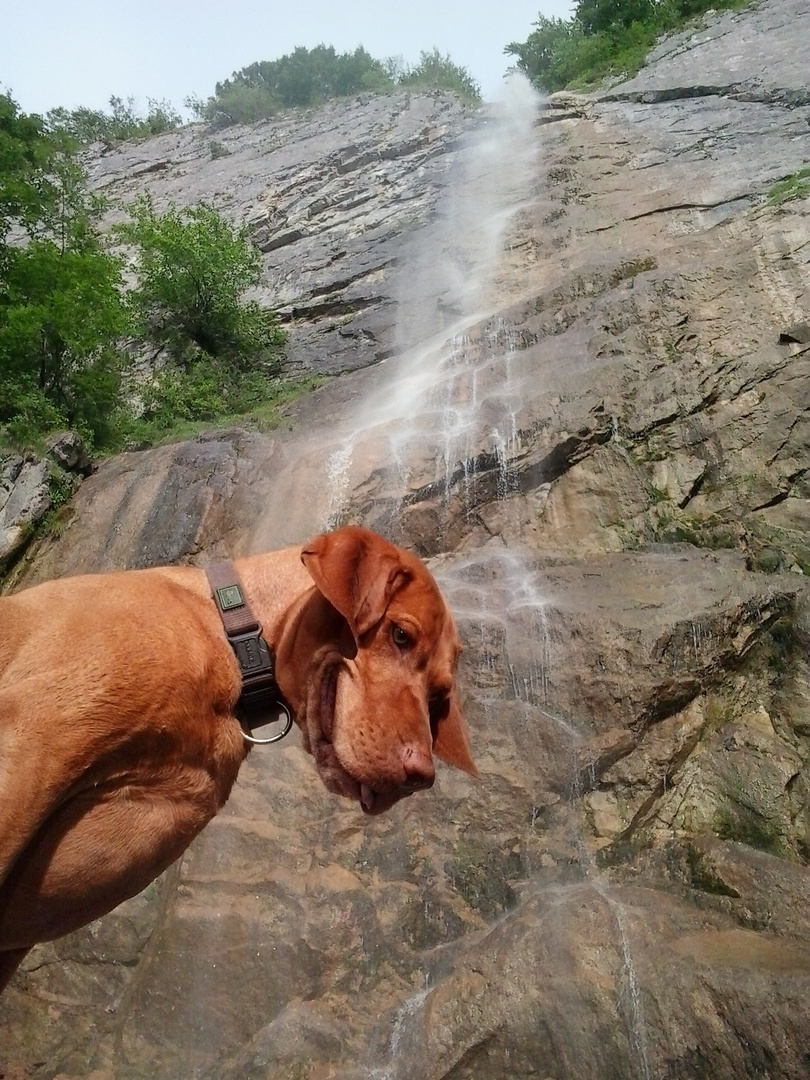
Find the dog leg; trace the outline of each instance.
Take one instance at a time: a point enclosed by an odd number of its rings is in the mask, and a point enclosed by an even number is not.
[[[7,878],[15,861],[36,833],[58,799],[58,786],[48,774],[53,771],[40,743],[24,738],[24,718],[31,708],[30,701],[20,700],[24,694],[10,689],[0,689],[0,887]],[[57,759],[55,767],[61,771],[61,764]],[[51,763],[60,756],[51,754]],[[44,708],[40,701],[36,707]]]
[[[17,860],[14,870],[0,890],[0,949],[23,951],[35,943],[60,937],[105,914],[139,892],[173,863],[213,816],[217,808],[214,799],[174,799],[144,791],[129,791],[96,803],[80,796],[71,800],[52,815]]]
[[[0,994],[6,988],[25,956],[29,950],[25,948],[21,949],[6,951],[0,951]]]

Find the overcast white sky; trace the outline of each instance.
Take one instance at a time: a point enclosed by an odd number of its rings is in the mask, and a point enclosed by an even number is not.
[[[370,0],[75,0],[2,0],[0,7],[0,82],[24,111],[45,113],[54,106],[105,108],[111,95],[134,98],[145,112],[147,97],[170,100],[179,110],[186,95],[209,96],[216,82],[254,61],[275,59],[300,45],[310,48],[323,43],[343,53],[362,44],[373,57],[401,56],[410,65],[418,63],[420,51],[436,47],[470,72],[481,86],[485,97],[493,97],[511,60],[502,51],[509,42],[526,40],[539,13],[568,17],[570,0]]]

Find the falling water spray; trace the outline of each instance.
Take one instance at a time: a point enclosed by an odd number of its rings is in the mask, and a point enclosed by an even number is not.
[[[515,75],[505,82],[503,96],[478,119],[449,162],[444,189],[432,220],[405,243],[397,279],[396,359],[391,359],[375,393],[365,396],[352,419],[350,436],[329,458],[327,482],[331,490],[327,523],[335,523],[356,482],[375,467],[368,448],[379,447],[376,468],[392,470],[400,485],[400,493],[387,492],[389,498],[402,498],[421,485],[435,484],[448,496],[456,484],[470,496],[473,479],[471,461],[497,446],[503,445],[504,472],[514,429],[515,402],[508,400],[509,358],[516,344],[496,314],[501,297],[498,278],[501,257],[517,214],[529,199],[536,174],[536,141],[531,133],[538,106],[537,94],[523,77]],[[483,398],[489,398],[491,407],[482,412]]]

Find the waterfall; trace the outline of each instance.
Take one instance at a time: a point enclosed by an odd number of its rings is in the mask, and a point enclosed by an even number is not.
[[[473,514],[478,461],[489,456],[497,461],[499,491],[506,497],[514,487],[510,460],[518,445],[517,419],[518,391],[512,384],[511,362],[517,348],[514,330],[497,310],[499,260],[510,225],[528,198],[536,172],[536,148],[531,132],[537,109],[536,93],[520,75],[507,81],[503,97],[477,125],[449,165],[446,188],[433,220],[406,243],[396,287],[398,358],[389,362],[376,390],[365,396],[352,417],[344,443],[327,458],[325,482],[330,494],[323,524],[335,524],[347,510],[354,484],[376,470],[394,473],[384,490],[387,498],[399,505],[411,490],[430,486],[441,493],[445,504],[457,496],[465,516]]]

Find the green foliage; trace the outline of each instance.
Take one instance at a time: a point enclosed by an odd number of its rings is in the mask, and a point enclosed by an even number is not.
[[[129,427],[128,437],[138,443],[162,438],[176,426],[243,414],[271,398],[285,336],[272,312],[262,310],[255,301],[243,299],[246,291],[260,283],[261,256],[250,240],[246,228],[233,229],[217,212],[203,204],[183,211],[173,207],[158,215],[147,197],[134,203],[131,223],[120,228],[120,234],[135,247],[134,272],[138,283],[130,298],[137,333],[168,354],[165,363],[151,382],[137,390],[142,404],[142,414]]]
[[[47,170],[53,152],[44,134],[44,126],[39,116],[28,116],[20,112],[9,94],[0,95],[0,244],[5,253],[5,240],[13,223],[26,230],[36,222],[45,203],[50,201]]]
[[[226,156],[230,156],[231,151],[219,141],[213,139],[209,139],[207,145],[212,159],[215,160]]]
[[[22,115],[10,98],[0,98],[0,151],[4,167],[0,181],[0,423],[10,438],[22,443],[55,426],[72,426],[100,446],[108,439],[118,397],[121,360],[116,344],[128,326],[128,316],[122,299],[119,261],[103,250],[94,228],[101,204],[86,193],[83,174],[62,137],[48,132],[39,118]],[[7,244],[6,237],[15,225],[29,240],[24,244]]]
[[[582,46],[583,33],[580,24],[572,19],[548,18],[540,14],[533,32],[524,43],[513,42],[505,48],[506,53],[517,57],[517,68],[523,72],[533,84],[547,91],[561,89],[575,79],[581,67],[578,53]]]
[[[759,850],[781,857],[788,856],[790,850],[780,822],[776,819],[768,817],[757,809],[747,806],[740,795],[739,800],[731,798],[716,809],[714,828],[719,838],[739,842]]]
[[[222,416],[246,413],[270,395],[270,374],[257,371],[245,371],[240,378],[234,378],[234,367],[226,360],[210,356],[200,350],[181,368],[169,364],[159,371],[155,378],[141,393],[144,408],[140,420],[163,435],[178,422],[210,421]]]
[[[366,90],[383,91],[391,89],[391,80],[383,64],[373,58],[360,46],[353,52],[338,54],[332,46],[320,45],[310,50],[300,47],[276,60],[256,62],[234,73],[230,79],[216,85],[215,94],[203,105],[194,104],[199,115],[216,126],[238,123],[249,123],[270,116],[285,108],[314,106],[332,98],[346,96]]]
[[[245,227],[234,229],[212,208],[202,205],[183,210],[172,207],[159,216],[146,196],[133,203],[131,223],[119,228],[119,234],[136,247],[134,270],[139,285],[130,296],[137,328],[145,338],[161,348],[167,348],[175,362],[185,364],[189,348],[199,348],[212,357],[227,358],[242,368],[258,359],[275,358],[284,336],[274,317],[255,302],[243,300],[244,292],[260,283],[261,258]]]
[[[284,336],[273,314],[244,299],[245,291],[259,283],[261,258],[244,229],[233,229],[207,206],[157,215],[147,199],[136,202],[131,223],[119,231],[134,247],[136,287],[125,297],[121,259],[105,250],[96,227],[103,204],[86,191],[84,174],[75,157],[73,134],[21,113],[8,95],[0,98],[0,441],[28,446],[55,428],[72,427],[97,448],[116,448],[125,440],[162,438],[180,423],[209,421],[255,409],[276,395],[275,377]],[[145,340],[164,351],[164,365],[150,383],[135,382],[130,357]],[[133,338],[134,350],[124,351],[123,341]],[[124,123],[126,107],[121,103],[117,118]]]
[[[617,32],[628,28],[634,23],[642,23],[648,21],[655,11],[655,0],[579,0],[576,6],[576,15],[584,34],[588,36],[602,32]]]
[[[540,15],[534,29],[525,42],[512,42],[504,51],[517,58],[517,68],[525,73],[532,83],[541,90],[551,92],[569,86],[589,85],[609,75],[627,76],[635,73],[643,64],[647,54],[661,34],[679,29],[690,19],[707,11],[741,6],[749,0],[578,0],[571,19],[547,18]]]
[[[110,145],[120,141],[145,138],[165,132],[182,124],[182,117],[167,100],[147,99],[148,109],[145,117],[141,116],[136,109],[134,99],[130,97],[126,101],[113,95],[109,100],[110,112],[82,107],[72,110],[61,108],[53,109],[47,114],[46,121],[48,129],[53,132],[61,132],[83,145],[98,140]]]
[[[773,185],[768,191],[767,200],[770,205],[780,205],[784,202],[799,198],[803,198],[810,194],[810,164]]]
[[[487,848],[477,842],[464,839],[457,844],[453,862],[446,867],[454,891],[459,892],[468,905],[478,911],[487,919],[491,919],[514,907],[516,903],[516,895],[508,880],[523,877],[524,873],[519,854],[514,851],[506,852],[496,848]]]
[[[301,47],[276,60],[256,62],[234,73],[230,79],[216,85],[215,94],[205,102],[195,97],[186,98],[185,103],[198,118],[218,127],[236,123],[252,123],[274,115],[283,109],[316,106],[330,99],[343,97],[362,92],[388,93],[399,85],[422,89],[442,89],[454,91],[471,105],[480,102],[480,89],[466,69],[453,63],[449,56],[441,56],[438,50],[422,52],[419,64],[411,70],[398,57],[382,61],[375,59],[360,46],[353,52],[338,54],[332,46],[319,45],[311,50]]]
[[[234,378],[233,368],[226,362],[199,353],[182,371],[173,365],[166,365],[146,387],[140,386],[138,392],[144,407],[139,415],[129,418],[122,436],[126,445],[139,447],[192,436],[216,423],[236,421],[261,430],[274,429],[280,421],[279,408],[303,393],[315,389],[320,380],[282,380],[269,371],[255,370]]]
[[[479,104],[481,99],[480,87],[466,69],[453,63],[449,55],[442,56],[436,48],[429,52],[421,51],[419,64],[415,67],[404,71],[398,78],[399,85],[421,89],[434,89],[455,91],[467,104]]]
[[[126,331],[128,320],[120,289],[120,264],[95,245],[63,249],[48,239],[31,241],[26,248],[12,252],[7,264],[6,289],[0,301],[0,421],[18,441],[29,441],[38,431],[58,426],[74,427],[98,446],[109,442],[119,392],[122,357],[115,344]]]
[[[51,464],[47,482],[51,511],[57,510],[70,500],[77,479],[69,475],[55,465]]]
[[[207,121],[216,129],[233,124],[251,124],[275,115],[280,108],[270,89],[260,84],[226,83],[218,84],[215,95],[209,99],[202,109],[201,119]]]

